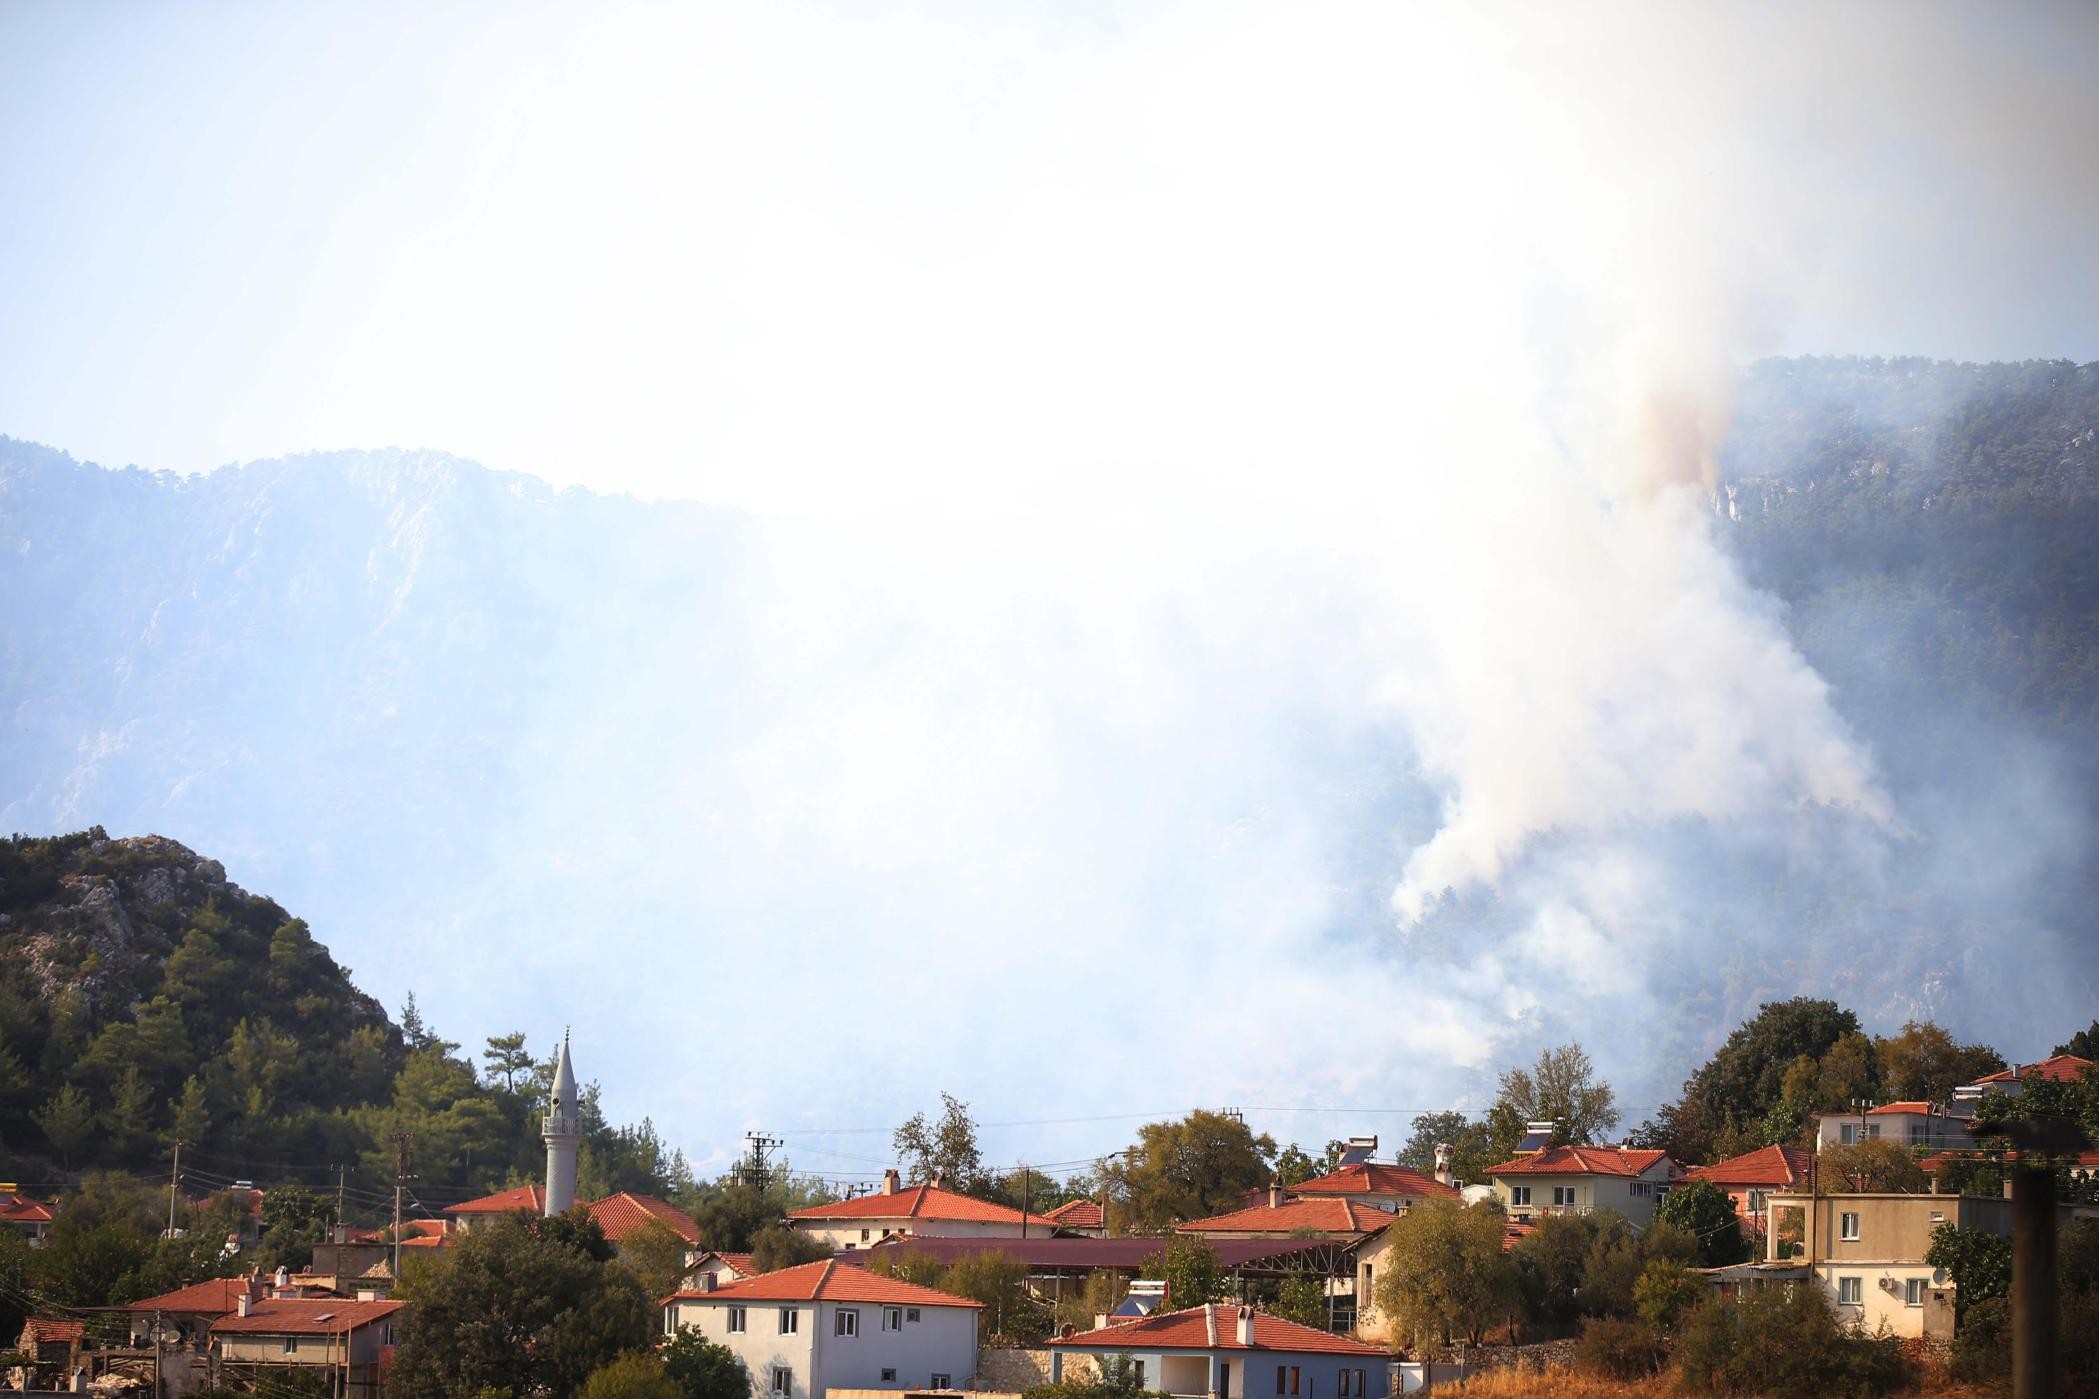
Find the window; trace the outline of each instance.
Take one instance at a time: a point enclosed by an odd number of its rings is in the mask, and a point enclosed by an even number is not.
[[[860,1242],[865,1243],[870,1241],[871,1233],[871,1229],[862,1229],[860,1232]]]
[[[1576,1202],[1576,1188],[1571,1186],[1554,1186],[1553,1191],[1553,1205],[1558,1206],[1573,1206]]]
[[[1908,1137],[1910,1146],[1928,1145],[1931,1137],[1930,1127],[1921,1125],[1912,1125],[1909,1129]]]
[[[1840,1145],[1855,1145],[1858,1137],[1858,1124],[1845,1123],[1840,1125]]]
[[[1859,1241],[1861,1237],[1860,1216],[1857,1212],[1842,1212],[1840,1216],[1840,1241]]]
[[[905,1322],[917,1324],[920,1320],[920,1310],[914,1307],[905,1309]]]
[[[1346,1369],[1342,1369],[1337,1372],[1337,1399],[1353,1399],[1352,1384],[1349,1371]]]
[[[288,1354],[296,1353],[298,1346],[298,1340],[296,1336],[287,1335],[283,1337],[282,1349],[283,1353]]]
[[[1529,1206],[1531,1202],[1531,1186],[1515,1186],[1510,1188],[1512,1206]]]
[[[1845,1276],[1837,1278],[1838,1294],[1837,1300],[1839,1305],[1854,1306],[1862,1305],[1862,1279],[1857,1276]]]
[[[1765,1191],[1752,1189],[1747,1193],[1748,1213],[1759,1216],[1764,1210],[1767,1195]]]
[[[885,1383],[892,1383],[896,1381],[897,1377],[897,1371],[892,1368],[885,1368],[880,1371],[881,1381]]]
[[[729,1307],[727,1314],[727,1332],[732,1333],[744,1333],[747,1328],[747,1313],[745,1307]]]
[[[1299,1394],[1300,1376],[1299,1367],[1293,1366],[1277,1365],[1276,1395],[1287,1395],[1294,1396]]]
[[[1360,1296],[1365,1305],[1371,1304],[1374,1296],[1373,1279],[1373,1265],[1364,1264],[1361,1271]]]
[[[791,1396],[793,1391],[793,1379],[791,1367],[777,1367],[772,1368],[772,1394],[776,1396]]]
[[[841,1309],[835,1313],[834,1335],[841,1337],[858,1337],[858,1309]]]
[[[1356,1369],[1352,1371],[1353,1377],[1353,1393],[1354,1399],[1367,1399],[1367,1378],[1365,1369]]]
[[[1632,1198],[1651,1198],[1654,1194],[1654,1187],[1652,1183],[1635,1181],[1630,1183],[1629,1191]]]
[[[1905,1280],[1905,1305],[1911,1307],[1920,1307],[1924,1304],[1926,1283],[1925,1279],[1913,1277]]]
[[[937,1390],[945,1390],[953,1388],[950,1374],[936,1372],[931,1375],[930,1387]],[[1138,1366],[1138,1379],[1141,1386],[1142,1383],[1142,1366],[1141,1361]]]
[[[1142,1390],[1146,1388],[1146,1362],[1142,1360],[1136,1360],[1133,1364],[1133,1375],[1137,1389]]]
[[[901,1329],[903,1317],[902,1309],[897,1308],[884,1308],[882,1314],[882,1331],[897,1331]]]
[[[779,1333],[783,1335],[797,1334],[799,1327],[799,1311],[790,1307],[782,1307],[779,1313]]]

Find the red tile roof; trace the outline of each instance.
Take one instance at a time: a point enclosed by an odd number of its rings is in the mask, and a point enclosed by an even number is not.
[[[1304,1182],[1290,1189],[1299,1196],[1363,1194],[1395,1195],[1422,1198],[1459,1198],[1461,1192],[1419,1172],[1394,1164],[1361,1162]]]
[[[1503,1253],[1509,1251],[1524,1238],[1537,1231],[1539,1226],[1532,1220],[1511,1219],[1506,1222],[1502,1249]]]
[[[1488,1176],[1531,1174],[1538,1175],[1602,1175],[1624,1177],[1639,1177],[1667,1156],[1662,1150],[1582,1146],[1559,1146],[1488,1168]]]
[[[544,1214],[545,1196],[542,1186],[525,1185],[477,1199],[446,1207],[442,1213],[450,1215],[462,1215],[504,1214],[523,1210],[535,1215]]]
[[[2049,1082],[2075,1082],[2093,1067],[2093,1062],[2075,1055],[2061,1054],[2033,1064],[2015,1065],[1974,1081],[1978,1083],[2011,1082],[2030,1075],[2037,1075]]]
[[[1080,1197],[1047,1212],[1045,1217],[1062,1227],[1080,1229],[1101,1228],[1104,1222],[1102,1207],[1097,1201]]]
[[[129,1304],[126,1310],[133,1312],[150,1312],[159,1311],[211,1315],[231,1313],[237,1309],[237,1300],[247,1289],[247,1278],[234,1277],[209,1279]]]
[[[1277,1205],[1263,1205],[1175,1225],[1177,1233],[1252,1232],[1286,1235],[1306,1231],[1334,1234],[1369,1234],[1381,1230],[1394,1222],[1395,1213],[1335,1196],[1301,1200],[1289,1200]]]
[[[1204,1307],[1184,1309],[1090,1331],[1048,1343],[1054,1348],[1129,1350],[1263,1350],[1289,1354],[1316,1353],[1385,1358],[1389,1353],[1382,1348],[1287,1320],[1259,1310],[1254,1311],[1254,1342],[1250,1348],[1238,1340],[1239,1306],[1221,1304],[1214,1307],[1214,1319]]]
[[[1774,1145],[1711,1164],[1691,1168],[1684,1174],[1687,1180],[1706,1179],[1718,1186],[1770,1187],[1794,1185],[1805,1181],[1814,1153],[1800,1147]]]
[[[405,1301],[349,1301],[338,1299],[264,1299],[254,1303],[249,1316],[225,1315],[213,1323],[210,1330],[213,1335],[236,1334],[287,1335],[340,1335],[384,1319],[406,1306]]]
[[[668,1227],[689,1245],[698,1245],[700,1236],[696,1223],[687,1213],[658,1198],[627,1192],[622,1192],[591,1203],[587,1207],[590,1216],[597,1221],[607,1239],[615,1243],[646,1222],[654,1220]]]
[[[1887,1114],[1944,1115],[1944,1109],[1930,1102],[1905,1100],[1879,1105],[1868,1110],[1868,1115]]]
[[[31,1317],[26,1320],[23,1338],[33,1345],[56,1344],[76,1344],[85,1337],[85,1323],[81,1320]]]
[[[889,1194],[871,1195],[791,1211],[790,1220],[873,1219],[908,1218],[930,1220],[1021,1223],[1023,1211],[923,1183]],[[1039,1215],[1027,1215],[1028,1222],[1054,1229],[1055,1222]]]
[[[2018,1162],[2024,1154],[2016,1150],[2006,1150],[2000,1154],[1974,1150],[1943,1150],[1922,1158],[1919,1167],[1928,1174],[1935,1174],[1948,1165],[1968,1161],[1993,1161]],[[2099,1167],[2099,1147],[2078,1151],[2072,1164],[2088,1168]]]
[[[51,1223],[54,1217],[49,1207],[37,1201],[11,1193],[0,1193],[0,1221],[11,1223]]]
[[[837,1259],[827,1259],[721,1284],[710,1291],[684,1290],[672,1295],[667,1301],[835,1301],[883,1304],[982,1308],[979,1302],[869,1271],[863,1267],[841,1266]]]
[[[753,1253],[710,1251],[698,1256],[686,1270],[688,1274],[698,1270],[708,1259],[717,1259],[727,1265],[728,1269],[744,1279],[759,1274],[753,1262]]]

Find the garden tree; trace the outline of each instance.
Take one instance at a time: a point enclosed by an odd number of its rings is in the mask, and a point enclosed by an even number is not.
[[[1436,1145],[1446,1142],[1453,1147],[1452,1170],[1454,1179],[1470,1182],[1483,1181],[1486,1168],[1507,1158],[1493,1155],[1493,1135],[1485,1123],[1474,1121],[1461,1112],[1444,1111],[1417,1115],[1412,1121],[1411,1135],[1396,1156],[1397,1163],[1433,1178]]]
[[[1715,1267],[1748,1261],[1750,1251],[1740,1228],[1740,1219],[1731,1197],[1708,1180],[1699,1179],[1678,1186],[1668,1192],[1655,1209],[1655,1219],[1685,1231],[1696,1241],[1698,1267]]]
[[[1045,1213],[1074,1199],[1093,1198],[1096,1192],[1094,1179],[1084,1171],[1061,1179],[1031,1166],[1021,1165],[986,1179],[982,1193],[985,1198],[1036,1214]]]
[[[606,1363],[591,1373],[579,1392],[578,1399],[682,1399],[681,1391],[668,1374],[664,1362],[654,1354],[643,1352],[630,1352]]]
[[[977,1129],[965,1103],[942,1091],[942,1112],[937,1122],[929,1122],[924,1112],[917,1113],[894,1130],[892,1145],[908,1179],[924,1182],[941,1174],[948,1188],[964,1193],[981,1193],[988,1180],[977,1138]]]
[[[1161,1252],[1148,1255],[1139,1265],[1140,1276],[1162,1280],[1166,1283],[1168,1305],[1177,1309],[1219,1301],[1224,1298],[1228,1279],[1216,1251],[1205,1239],[1195,1235],[1172,1235]]]
[[[912,1250],[872,1259],[866,1266],[874,1273],[894,1277],[901,1281],[929,1287],[940,1288],[947,1266],[929,1253]]]
[[[1685,1081],[1681,1099],[1665,1106],[1634,1135],[1640,1145],[1667,1150],[1673,1158],[1684,1163],[1714,1159],[1715,1142],[1741,1135],[1764,1120],[1783,1100],[1783,1080],[1802,1055],[1818,1063],[1843,1035],[1860,1033],[1857,1016],[1831,1001],[1800,997],[1763,1004],[1756,1015],[1732,1032],[1717,1052]]]
[[[96,1114],[85,1093],[70,1083],[63,1086],[33,1119],[69,1170],[73,1159],[95,1136]]]
[[[1024,1344],[1036,1344],[1047,1337],[1051,1320],[1048,1307],[1036,1299],[1029,1288],[1025,1266],[1004,1253],[995,1250],[966,1255],[945,1269],[936,1288],[983,1304],[982,1323],[987,1336]]]
[[[1682,1325],[1673,1352],[1679,1391],[1691,1393],[1780,1396],[1843,1395],[1859,1399],[1900,1390],[1908,1377],[1900,1341],[1890,1333],[1866,1334],[1845,1325],[1820,1287],[1768,1287],[1725,1298],[1714,1297],[1697,1306]]]
[[[753,1238],[750,1250],[754,1267],[760,1272],[768,1272],[828,1257],[830,1251],[821,1241],[809,1234],[777,1222],[762,1227]]]
[[[1682,1263],[1667,1259],[1656,1259],[1646,1266],[1635,1285],[1633,1295],[1634,1307],[1643,1322],[1661,1336],[1675,1335],[1685,1317],[1705,1300],[1711,1289],[1705,1280]]]
[[[1489,1327],[1507,1316],[1519,1301],[1515,1266],[1502,1251],[1507,1217],[1491,1201],[1464,1207],[1446,1199],[1419,1204],[1387,1228],[1389,1244],[1384,1274],[1374,1285],[1379,1308],[1392,1319],[1397,1334],[1420,1350],[1436,1354],[1459,1335],[1477,1343]]]
[[[1275,1314],[1287,1320],[1319,1329],[1327,1329],[1332,1320],[1324,1279],[1308,1274],[1293,1274],[1281,1282],[1273,1308]]]
[[[676,1335],[663,1346],[659,1353],[666,1371],[681,1399],[749,1399],[750,1381],[745,1365],[737,1355],[725,1345],[709,1341],[693,1327],[680,1327]]]
[[[612,1251],[596,1224],[581,1213],[546,1220],[519,1214],[478,1227],[454,1243],[443,1262],[405,1277],[395,1295],[410,1301],[391,1387],[437,1399],[467,1399],[485,1387],[507,1388],[520,1395],[573,1393],[596,1371],[624,1352],[647,1347],[655,1330],[652,1303],[631,1271],[610,1262]]]
[[[1895,1036],[1877,1039],[1875,1045],[1881,1070],[1883,1090],[1890,1099],[1901,1101],[1918,1100],[1942,1104],[1950,1101],[1954,1088],[2004,1068],[2004,1062],[1994,1049],[1984,1044],[1961,1045],[1935,1022],[1909,1020]]]
[[[1307,1180],[1315,1178],[1319,1173],[1316,1162],[1293,1140],[1278,1156],[1275,1163],[1275,1180],[1285,1188],[1291,1188]]]
[[[2099,1063],[2099,1020],[2095,1020],[2091,1026],[2074,1034],[2067,1042],[2054,1047],[2052,1054],[2057,1055],[2069,1054]]]
[[[1537,1219],[1536,1227],[1510,1250],[1528,1312],[1539,1321],[1567,1324],[1576,1318],[1587,1260],[1600,1228],[1599,1216],[1556,1214]]]
[[[267,1271],[280,1265],[302,1270],[311,1258],[314,1247],[325,1239],[326,1226],[332,1212],[332,1202],[297,1184],[272,1186],[264,1195],[262,1204],[263,1256],[260,1261]]]
[[[1696,1241],[1687,1234],[1667,1224],[1654,1224],[1644,1233],[1635,1233],[1624,1218],[1605,1212],[1584,1262],[1580,1309],[1586,1315],[1626,1318],[1635,1315],[1635,1290],[1639,1278],[1650,1264],[1657,1261],[1687,1263],[1696,1258]]]
[[[1820,1154],[1819,1162],[1824,1188],[1861,1193],[1921,1193],[1929,1189],[1929,1180],[1916,1159],[1907,1149],[1891,1140],[1869,1138],[1852,1144],[1839,1144],[1825,1148]]]
[[[705,1185],[693,1185],[672,1192],[672,1196],[695,1220],[703,1248],[737,1253],[751,1249],[759,1232],[784,1218],[791,1211],[835,1198],[815,1179],[796,1177],[783,1168],[761,1189],[737,1177],[733,1172]]]
[[[1934,1229],[1924,1260],[1934,1268],[1945,1269],[1955,1285],[1956,1331],[1960,1328],[1971,1308],[2010,1295],[2012,1246],[2010,1240],[1984,1231],[1961,1229],[1951,1223],[1942,1223]]]
[[[1053,1323],[1058,1328],[1069,1325],[1080,1331],[1092,1329],[1096,1317],[1112,1314],[1128,1294],[1128,1279],[1121,1272],[1098,1268],[1087,1275],[1083,1285],[1076,1293],[1059,1298],[1055,1305]]]
[[[502,1091],[507,1094],[517,1093],[519,1074],[529,1074],[536,1062],[533,1055],[526,1049],[526,1036],[522,1031],[505,1035],[488,1037],[482,1056],[490,1084],[500,1080]]]
[[[617,1260],[634,1273],[649,1297],[660,1298],[676,1290],[684,1274],[684,1262],[687,1246],[683,1238],[660,1220],[651,1218],[629,1231],[620,1241]]]
[[[1126,1203],[1130,1223],[1140,1229],[1163,1229],[1179,1221],[1200,1218],[1237,1208],[1245,1194],[1269,1184],[1277,1146],[1267,1134],[1255,1135],[1242,1122],[1217,1112],[1198,1109],[1181,1119],[1148,1124],[1140,1130],[1138,1143],[1120,1158],[1103,1161],[1101,1169],[1110,1182],[1111,1195]]]
[[[1500,1074],[1499,1097],[1487,1115],[1489,1135],[1497,1163],[1506,1160],[1524,1134],[1527,1122],[1551,1120],[1555,1122],[1554,1145],[1594,1143],[1619,1123],[1613,1088],[1596,1077],[1592,1062],[1578,1042],[1541,1051],[1532,1069],[1514,1067]]]

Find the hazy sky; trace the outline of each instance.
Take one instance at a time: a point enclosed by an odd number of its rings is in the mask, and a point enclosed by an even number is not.
[[[731,503],[837,530],[920,636],[910,667],[840,642],[835,579],[784,579],[759,616],[794,684],[763,741],[733,755],[754,843],[753,904],[795,893],[923,930],[975,993],[1009,984],[1075,914],[1125,940],[1160,981],[1219,947],[1241,949],[1266,990],[1306,1008],[1367,985],[1408,1012],[1367,1018],[1348,1066],[1305,1036],[1264,1035],[1256,1067],[1161,1078],[1158,1109],[1213,1092],[1390,1096],[1394,1064],[1487,1069],[1543,1032],[1537,987],[1489,945],[1395,972],[1388,956],[1452,890],[1501,889],[1515,938],[1550,941],[1562,984],[1618,1008],[1684,926],[1636,833],[1683,821],[1769,833],[1803,808],[1840,812],[1868,845],[1903,822],[1816,676],[1706,535],[1698,490],[1727,426],[1732,368],[1779,351],[2099,359],[2099,11],[2085,5],[720,4],[14,4],[0,5],[0,430],[102,462],[189,471],[314,448],[425,445],[567,484]],[[1320,940],[1367,870],[1389,891],[1386,945],[1329,949]],[[1191,1023],[1203,1036],[1235,1034],[1246,982],[1225,963],[1196,980]],[[1377,832],[1375,790],[1398,772],[1427,783],[1429,820]],[[699,1084],[658,1117],[722,1137]],[[991,838],[1019,808],[1042,825],[1038,849]],[[611,1061],[642,1065],[661,1050],[633,1026]],[[1318,722],[1317,765],[1289,751],[1291,725]],[[614,1108],[637,1117],[652,1100],[628,1081]]]

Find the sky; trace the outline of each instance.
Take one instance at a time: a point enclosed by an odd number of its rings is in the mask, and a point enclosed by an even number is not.
[[[1520,926],[1568,951],[1577,987],[1605,998],[1681,929],[1633,832],[1690,820],[1764,840],[1803,809],[1834,812],[1861,843],[1899,838],[1904,819],[1815,674],[1707,536],[1700,509],[1739,365],[1778,352],[2099,359],[2098,12],[2081,5],[714,4],[13,4],[0,13],[0,426],[95,461],[188,472],[322,448],[424,446],[590,490],[708,501],[833,532],[925,629],[923,686],[837,639],[832,579],[790,580],[764,602],[796,704],[736,761],[742,783],[823,793],[770,831],[783,870],[816,848],[858,866],[814,901],[881,898],[898,921],[967,927],[970,884],[926,893],[963,855],[1003,874],[1016,909],[1082,881],[1103,929],[1181,903],[1190,926],[1149,925],[1161,974],[1212,936],[1195,914],[1229,908],[1230,937],[1312,1006],[1471,890],[1498,890]],[[1404,1025],[1379,1034],[1363,1074],[1316,1080],[1334,1103],[1407,1055],[1487,1070],[1537,1029],[1537,993],[1499,956],[1441,960]],[[1349,883],[1332,872],[1341,835],[1376,848],[1384,947],[1306,963]],[[1121,761],[1184,796],[1102,820],[1083,782]],[[1056,793],[1043,850],[986,849],[980,833],[1034,791]],[[1423,781],[1430,806],[1380,831],[1378,802],[1304,780]],[[1316,766],[1253,751],[1309,714],[1333,721]],[[1227,1079],[1220,1092],[1298,1091],[1314,1068],[1289,1059]]]

